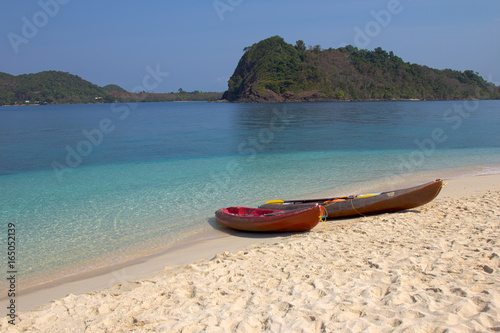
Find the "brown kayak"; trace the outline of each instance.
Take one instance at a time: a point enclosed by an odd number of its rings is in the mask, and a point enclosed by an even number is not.
[[[326,208],[328,217],[332,219],[337,218],[352,217],[393,212],[414,208],[425,204],[433,200],[439,194],[443,184],[443,180],[437,179],[438,180],[421,185],[409,188],[378,193],[348,196],[333,198],[302,200],[278,201],[270,201],[265,204],[260,206],[260,208],[286,210],[310,207],[319,204]]]

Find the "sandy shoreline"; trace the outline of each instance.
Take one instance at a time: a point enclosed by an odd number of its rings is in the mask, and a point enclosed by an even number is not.
[[[45,289],[17,298],[18,304],[29,304],[33,307],[44,305],[35,311],[20,313],[15,326],[9,325],[4,317],[0,330],[67,331],[193,331],[274,331],[299,331],[310,332],[333,331],[437,331],[448,328],[452,331],[500,331],[500,175],[451,179],[436,200],[425,206],[401,213],[327,222],[304,234],[253,238],[229,236],[218,239],[209,239],[189,248],[189,256],[181,247],[164,256],[155,257],[145,262],[110,273]],[[153,276],[141,276],[146,266],[155,265],[160,272]],[[69,293],[73,295],[46,304],[49,300],[64,297]]]
[[[113,287],[117,284],[129,281],[147,278],[166,267],[188,264],[200,259],[209,259],[219,253],[226,251],[235,251],[256,243],[274,242],[293,234],[251,234],[229,230],[228,233],[221,232],[212,234],[207,237],[197,237],[172,247],[167,251],[120,264],[111,267],[67,277],[19,292],[16,298],[17,309],[22,312],[33,310],[49,302],[66,296],[70,294],[81,294]],[[8,305],[8,298],[3,295],[0,301],[0,307],[3,308]]]

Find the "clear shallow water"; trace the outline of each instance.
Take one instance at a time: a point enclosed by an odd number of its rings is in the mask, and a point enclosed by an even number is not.
[[[491,165],[480,172],[500,173],[500,101],[455,101],[451,102],[406,102],[275,104],[166,103],[43,106],[37,107],[0,107],[0,220],[15,223],[18,240],[18,265],[20,279],[25,286],[119,262],[164,249],[171,244],[199,233],[213,232],[213,212],[220,207],[235,205],[257,206],[269,199],[302,197],[340,188],[362,189],[362,184],[380,180],[388,185],[402,183],[410,173]],[[6,248],[5,234],[1,239],[1,248]]]

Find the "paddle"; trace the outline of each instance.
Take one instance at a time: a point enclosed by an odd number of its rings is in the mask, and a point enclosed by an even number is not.
[[[336,197],[332,198],[320,199],[315,199],[299,201],[289,201],[289,203],[302,203],[317,202],[324,201],[322,202],[330,201],[338,199],[342,199],[346,200],[351,199],[365,198],[380,195],[382,193],[374,193],[370,194],[367,194],[355,196]],[[271,200],[264,203],[267,204],[280,204],[280,205],[285,203],[285,201],[281,200]]]
[[[284,201],[282,200],[271,200],[269,201],[268,201],[264,204],[284,204]]]

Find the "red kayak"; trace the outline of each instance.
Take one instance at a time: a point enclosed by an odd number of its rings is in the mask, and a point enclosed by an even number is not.
[[[239,207],[232,207],[219,209],[215,215],[217,221],[222,224],[230,228],[243,231],[266,232],[297,232],[308,231],[317,225],[321,219],[326,218],[326,211],[324,207],[320,205],[315,205],[310,207],[293,210],[282,210]]]

